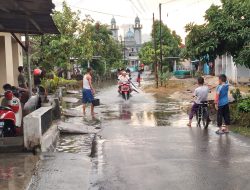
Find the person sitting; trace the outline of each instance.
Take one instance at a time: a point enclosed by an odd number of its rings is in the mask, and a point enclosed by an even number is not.
[[[187,126],[191,127],[191,125],[193,117],[196,113],[198,111],[199,105],[200,104],[203,102],[208,100],[208,95],[209,91],[210,91],[208,87],[204,85],[204,79],[203,77],[199,77],[197,81],[199,86],[199,87],[195,89],[194,93],[194,97],[196,98],[192,106],[191,113],[190,111],[189,118],[189,124],[188,122]]]
[[[121,75],[118,77],[118,84],[120,85],[124,83],[128,83],[130,79],[126,72],[127,71],[122,71]]]

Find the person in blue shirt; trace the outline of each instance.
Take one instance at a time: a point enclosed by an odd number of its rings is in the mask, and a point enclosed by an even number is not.
[[[215,132],[218,134],[222,134],[227,133],[229,132],[228,125],[230,125],[230,120],[229,101],[228,96],[229,88],[229,84],[228,84],[226,75],[222,74],[219,77],[219,84],[216,89],[215,106],[217,110],[217,125],[219,128],[220,129]],[[224,119],[224,124],[226,125],[223,125],[223,121]]]

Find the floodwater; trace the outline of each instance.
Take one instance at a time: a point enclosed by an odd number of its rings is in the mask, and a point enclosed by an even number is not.
[[[96,108],[95,112],[97,113],[95,119],[93,119],[89,116],[85,117],[65,117],[63,121],[74,124],[83,124],[94,127],[93,129],[97,128],[103,130],[104,127],[111,125],[115,125],[127,127],[168,127],[174,122],[182,123],[186,127],[187,120],[187,116],[181,109],[182,103],[165,98],[157,98],[152,94],[147,94],[140,90],[139,93],[133,92],[131,98],[127,101],[123,100],[117,91],[117,86],[112,81],[98,86],[97,94],[96,97],[100,99],[101,105]],[[92,142],[95,136],[94,134],[72,135],[62,134],[60,139],[56,148],[56,152],[77,153],[84,153],[87,155],[91,155],[91,150]],[[72,108],[78,112],[82,112],[81,103],[79,93],[74,95],[66,95],[69,97],[75,97],[79,99],[79,102],[74,104],[70,103],[65,103],[65,108]],[[146,81],[143,83],[148,83],[152,81]],[[87,111],[87,115],[89,115],[88,110]],[[137,86],[136,82],[133,83]]]
[[[73,124],[84,124],[93,129],[94,133],[78,135],[70,135],[62,134],[56,148],[56,152],[51,154],[47,153],[40,156],[41,160],[39,167],[33,177],[29,190],[66,190],[70,189],[79,190],[85,189],[92,190],[130,190],[193,189],[213,190],[218,189],[250,189],[250,169],[249,165],[250,159],[250,140],[233,134],[219,136],[215,134],[215,125],[210,125],[208,130],[196,127],[190,128],[186,126],[188,119],[187,113],[183,111],[184,102],[170,99],[157,97],[152,94],[147,94],[140,90],[138,94],[134,92],[129,100],[125,101],[118,94],[116,84],[103,84],[98,90],[96,97],[100,99],[101,103],[95,110],[97,118],[91,118],[88,110],[86,117],[65,117],[64,121]],[[0,173],[0,189],[22,189],[24,183],[28,184],[28,180],[34,168],[37,157],[31,155],[12,157],[10,153],[8,160],[0,158]],[[79,94],[67,96],[79,98],[79,102],[74,104],[67,104],[66,108],[73,108],[76,113],[82,113]],[[144,85],[151,81],[143,81]]]
[[[28,153],[20,154],[8,153],[10,154],[0,154],[0,189],[3,190],[21,190],[25,188],[30,181],[31,177],[33,174],[35,170],[36,164],[38,160],[38,157]]]

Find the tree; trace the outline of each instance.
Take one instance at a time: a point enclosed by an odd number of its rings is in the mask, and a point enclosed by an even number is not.
[[[152,42],[147,42],[143,44],[141,48],[139,53],[139,57],[141,61],[142,62],[147,65],[149,65],[153,63],[154,62],[154,58],[155,54],[154,51],[152,44]]]
[[[151,31],[152,41],[150,42],[144,43],[139,53],[140,60],[144,63],[147,64],[153,63],[155,58],[155,51],[153,47],[154,41],[154,32],[155,30],[156,48],[156,58],[158,63],[160,60],[160,25],[161,23],[162,36],[161,41],[162,39],[162,54],[164,59],[163,60],[163,65],[169,66],[170,60],[165,58],[170,57],[178,57],[180,53],[181,37],[177,35],[175,31],[171,31],[168,27],[161,22],[157,20],[156,20],[152,27],[152,33]]]
[[[32,60],[39,65],[45,67],[49,71],[53,71],[54,67],[62,68],[64,71],[68,71],[73,67],[69,60],[73,59],[78,60],[79,63],[87,67],[87,62],[95,62],[95,68],[99,73],[103,73],[104,63],[105,61],[109,68],[113,67],[111,66],[118,63],[122,58],[120,45],[111,37],[111,33],[112,34],[107,25],[102,24],[94,21],[90,15],[85,15],[85,17],[82,21],[80,18],[80,11],[72,11],[68,5],[63,1],[63,7],[62,11],[55,11],[53,18],[55,23],[60,31],[60,35],[45,35],[41,37],[34,37],[31,39],[32,43]],[[98,56],[100,60],[96,61],[92,61],[94,56]]]
[[[244,65],[250,69],[250,63],[249,59],[250,55],[249,45],[250,41],[250,4],[249,0],[222,0],[222,5],[218,6],[212,5],[206,12],[205,16],[206,24],[200,25],[196,25],[190,24],[186,26],[186,29],[189,33],[186,40],[187,50],[190,56],[201,57],[206,53],[210,55],[215,59],[215,55],[221,55],[225,53],[228,53],[232,55],[236,64]]]
[[[206,24],[200,25],[198,25],[191,23],[185,26],[186,32],[188,32],[188,34],[186,38],[186,47],[187,53],[186,51],[186,56],[194,60],[194,59],[203,60],[208,54],[210,58],[209,62],[210,61],[213,61],[216,57],[214,49],[217,47],[218,41],[211,32],[208,28]]]
[[[32,60],[38,64],[44,67],[48,70],[53,70],[54,66],[56,66],[68,70],[70,69],[70,58],[75,56],[74,55],[77,50],[77,39],[75,34],[79,31],[77,29],[79,22],[79,12],[75,12],[70,9],[64,1],[63,6],[62,12],[56,11],[54,12],[53,17],[54,21],[57,26],[58,30],[60,31],[60,35],[45,35],[41,37],[33,37],[31,40],[33,44],[32,49],[33,54],[32,55]]]

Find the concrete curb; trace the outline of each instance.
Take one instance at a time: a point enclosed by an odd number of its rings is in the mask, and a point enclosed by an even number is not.
[[[53,152],[56,146],[56,144],[59,139],[60,135],[60,131],[58,130],[58,126],[55,124],[53,124],[45,133],[42,137],[41,140],[41,151],[44,152]]]

